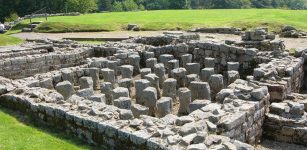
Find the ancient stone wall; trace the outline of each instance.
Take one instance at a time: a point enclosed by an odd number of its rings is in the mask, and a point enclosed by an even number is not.
[[[200,38],[201,37],[197,34],[184,34],[181,32],[164,32],[164,35],[162,36],[144,37],[136,38],[132,39],[132,40],[132,42],[139,43],[147,45],[158,46],[170,45],[171,44],[183,43],[187,42],[191,40],[199,40]],[[131,41],[131,40],[127,40],[130,41]]]
[[[92,118],[89,116],[86,117],[79,114],[67,111],[67,108],[62,108],[58,106],[45,103],[36,104],[32,101],[15,95],[5,95],[0,98],[0,103],[1,105],[14,110],[19,111],[28,115],[36,121],[59,129],[64,131],[81,139],[91,144],[95,145],[100,146],[105,149],[121,149],[125,146],[125,149],[153,149],[151,150],[167,149],[166,145],[162,145],[157,142],[155,138],[149,140],[150,136],[144,132],[138,132],[130,133],[131,129],[120,129],[123,123],[128,123],[124,121],[122,123],[118,122],[110,121],[107,122],[100,120]]]
[[[250,49],[239,47],[228,45],[222,43],[203,41],[192,41],[188,43],[189,47],[189,52],[193,54],[194,58],[193,59],[194,61],[199,63],[204,67],[209,65],[210,66],[209,62],[207,60],[211,58],[213,58],[215,71],[218,73],[222,73],[226,71],[227,71],[227,63],[230,62],[239,62],[239,71],[241,75],[245,76],[251,72],[252,70],[256,65],[255,59],[258,51],[257,49],[251,48]]]
[[[0,76],[0,105],[20,111],[45,124],[67,131],[91,144],[98,145],[112,149],[118,149],[124,146],[130,149],[195,149],[199,148],[220,149],[253,149],[249,144],[254,145],[261,140],[263,133],[270,138],[283,141],[301,143],[305,141],[305,124],[306,114],[305,110],[307,96],[293,93],[301,91],[304,74],[304,59],[300,57],[296,58],[283,51],[260,51],[254,48],[238,47],[233,44],[209,41],[193,41],[187,38],[185,43],[169,43],[168,39],[179,40],[178,35],[173,36],[167,35],[160,46],[153,46],[155,42],[146,43],[151,45],[136,43],[133,39],[122,42],[115,42],[92,46],[76,45],[64,40],[67,44],[47,41],[43,42],[47,45],[31,49],[26,49],[19,51],[9,51],[0,53],[2,69],[10,74],[5,74],[9,79]],[[28,71],[26,66],[45,67],[28,75],[21,71]],[[19,73],[13,73],[14,67],[18,68]],[[160,41],[161,36],[154,40]],[[12,80],[18,77],[23,79]],[[52,44],[52,50],[48,45]]]
[[[194,32],[207,33],[211,33],[226,34],[231,34],[240,35],[241,33],[241,29],[237,28],[228,28],[224,27],[226,28],[199,28],[188,31],[190,32]]]
[[[76,49],[76,50],[65,52],[58,52],[50,53],[38,54],[23,56],[12,57],[3,59],[0,60],[0,76],[9,77],[7,78],[15,79],[22,78],[30,76],[37,74],[59,69],[61,68],[65,68],[80,65],[85,63],[86,58],[87,58],[93,55],[92,50],[88,49]]]
[[[77,96],[73,96],[67,102],[63,101],[61,96],[55,91],[37,87],[29,88],[22,86],[20,87],[16,86],[15,89],[8,94],[1,95],[0,100],[0,105],[12,109],[19,111],[34,118],[36,121],[59,129],[76,136],[91,144],[97,145],[111,149],[118,149],[124,146],[129,149],[180,149],[196,147],[224,147],[227,149],[237,148],[254,149],[248,145],[223,136],[215,135],[220,131],[226,131],[234,127],[241,126],[245,120],[245,113],[252,113],[255,107],[254,103],[239,101],[233,101],[228,97],[223,100],[229,102],[223,106],[220,104],[211,103],[188,116],[177,117],[169,114],[159,119],[154,117],[146,116],[142,116],[135,118],[129,114],[128,110],[123,109],[110,105],[105,105],[104,103],[85,99]],[[244,134],[252,135],[251,129],[255,135],[256,129],[246,125],[247,129]],[[229,110],[225,109],[226,105],[233,108],[237,112],[236,116],[232,114],[234,110]],[[207,116],[202,114],[208,114],[210,118],[201,118]],[[242,86],[248,83],[241,81]],[[222,135],[230,136],[229,132]],[[215,123],[220,123],[216,128]],[[236,83],[233,87],[238,87]]]
[[[291,92],[298,93],[301,91],[301,88],[303,84],[304,78],[304,71],[303,66],[304,62],[302,58],[297,58],[290,56],[286,57],[282,58],[284,59],[273,59],[271,62],[263,64],[259,64],[259,68],[254,69],[253,77],[249,78],[250,79],[255,83],[259,85],[266,86],[268,87],[270,95],[271,95],[271,102],[280,102],[284,100],[287,96],[287,94],[290,94]]]
[[[266,114],[265,122],[263,127],[264,129],[264,136],[271,139],[278,141],[298,144],[307,145],[307,132],[306,119],[307,115],[306,106],[306,95],[302,95],[296,94],[294,95],[295,99],[284,101],[281,103],[273,103],[271,104],[269,113]],[[303,98],[303,100],[299,100],[299,98]]]

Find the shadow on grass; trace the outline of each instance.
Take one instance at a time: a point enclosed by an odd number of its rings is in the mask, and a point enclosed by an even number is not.
[[[90,150],[100,150],[103,148],[96,146],[90,145],[81,140],[76,137],[71,136],[73,135],[66,134],[62,131],[58,129],[54,129],[49,127],[45,125],[40,124],[32,120],[34,119],[29,116],[25,115],[19,112],[8,109],[1,106],[0,107],[0,112],[2,112],[14,118],[16,118],[16,120],[22,123],[27,126],[32,127],[36,129],[41,132],[46,133],[54,137],[67,142],[71,144],[73,144],[79,147]]]

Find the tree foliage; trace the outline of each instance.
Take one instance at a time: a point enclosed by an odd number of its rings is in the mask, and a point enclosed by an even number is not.
[[[97,1],[95,0],[67,0],[67,4],[66,2],[67,7],[70,12],[76,12],[85,13],[90,12],[96,10],[97,10]]]

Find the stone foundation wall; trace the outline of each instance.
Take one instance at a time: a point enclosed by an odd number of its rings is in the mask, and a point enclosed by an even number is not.
[[[36,88],[16,87],[16,89],[8,94],[0,95],[0,105],[23,113],[32,117],[36,121],[64,131],[69,134],[76,136],[90,144],[97,145],[110,149],[122,149],[124,145],[126,149],[178,149],[184,149],[195,146],[206,147],[206,145],[212,148],[218,145],[228,150],[232,149],[231,147],[250,149],[254,149],[250,145],[242,143],[224,136],[209,134],[208,129],[212,133],[215,129],[213,124],[204,120],[199,120],[199,118],[189,116],[177,117],[173,115],[168,115],[160,119],[148,116],[142,116],[138,118],[131,118],[124,113],[128,110],[123,110],[116,107],[97,102],[86,100],[79,101],[77,105],[72,102],[63,102],[57,100],[59,95],[53,91],[41,88]],[[220,129],[237,125],[237,122],[223,122],[223,126],[219,126]],[[247,105],[253,107],[251,104],[239,105],[237,109],[242,113],[250,111],[243,109]],[[221,112],[220,108],[205,111],[204,107],[202,110],[211,114],[215,111]],[[230,119],[230,114],[225,113],[223,116]]]
[[[246,112],[236,113],[232,115],[228,116],[230,118],[224,118],[226,119],[221,122],[220,126],[226,126],[226,130],[225,130],[220,134],[243,142],[244,142],[248,143],[252,145],[256,145],[258,141],[260,141],[261,140],[263,131],[262,126],[264,122],[265,116],[265,112],[266,114],[269,104],[269,95],[265,96],[262,100],[258,102],[249,102],[254,104],[249,105],[247,104],[242,106],[241,110],[247,110]],[[233,126],[229,125],[233,123]]]
[[[256,55],[258,51],[257,49],[248,49],[240,47],[232,46],[221,43],[212,42],[204,41],[192,41],[188,43],[189,47],[189,52],[193,54],[194,58],[193,59],[194,61],[199,63],[204,67],[206,67],[206,61],[205,63],[206,58],[214,58],[215,60],[215,69],[218,73],[222,73],[227,70],[227,62],[239,62],[240,66],[239,68],[239,72],[244,76],[245,76],[253,71],[252,70],[255,66],[256,65],[255,60]]]
[[[162,55],[165,54],[170,54],[174,55],[174,58],[179,59],[180,59],[181,56],[188,53],[189,47],[187,44],[179,44],[175,45],[169,45],[158,47],[153,47],[148,49],[149,52],[153,52],[155,57],[158,58]]]
[[[148,51],[150,52],[154,52],[156,58],[158,58],[164,54],[170,54],[174,56],[174,58],[180,60],[182,55],[187,54],[193,54],[192,62],[200,63],[201,69],[209,65],[205,63],[206,58],[214,58],[214,68],[217,73],[222,73],[227,71],[227,62],[239,62],[240,66],[238,71],[244,76],[252,73],[253,69],[257,65],[255,61],[256,55],[258,51],[257,49],[248,49],[239,47],[231,46],[225,44],[212,42],[196,41],[191,41],[186,44],[169,45],[158,47],[149,48]]]
[[[19,57],[8,58],[0,60],[0,76],[6,77],[12,79],[17,79],[31,76],[37,74],[59,69],[64,68],[80,65],[85,63],[86,58],[87,58],[93,55],[91,49],[81,49],[77,50],[71,51],[67,53],[63,52],[59,53],[57,52],[38,55],[23,56]]]
[[[201,37],[197,34],[184,34],[181,32],[164,32],[164,35],[162,36],[147,37],[143,37],[132,39],[132,42],[139,43],[147,45],[158,46],[163,46],[172,44],[185,43],[191,40],[199,40],[200,38]]]
[[[284,59],[275,59],[268,63],[258,65],[261,67],[254,69],[254,72],[253,77],[251,77],[252,82],[262,86],[267,86],[270,94],[271,96],[271,102],[280,102],[284,100],[287,96],[287,94],[290,94],[291,92],[298,93],[301,91],[301,87],[303,86],[304,76],[303,62],[304,62],[302,58],[297,58],[290,56],[286,57],[282,58]]]
[[[49,104],[44,103],[36,104],[26,99],[24,99],[14,95],[7,95],[0,97],[0,105],[26,114],[27,115],[31,116],[34,120],[62,130],[69,134],[73,135],[91,144],[98,145],[105,149],[123,149],[147,149],[151,150],[168,149],[153,140],[146,140],[146,135],[131,134],[123,129],[119,129],[119,124],[112,124],[112,121],[103,122],[101,121],[92,119],[88,117],[84,117],[80,114],[68,112],[64,109],[58,108]]]
[[[241,29],[237,28],[199,28],[195,29],[189,31],[191,32],[195,32],[206,33],[212,33],[227,34],[233,34],[240,35],[241,33]]]
[[[298,100],[303,97],[307,98],[306,97],[306,95],[294,94],[294,99],[292,100],[288,100],[284,101],[281,103],[273,103],[271,104],[269,113],[266,114],[264,126],[263,125],[264,131],[264,136],[271,139],[283,142],[293,143],[300,144],[307,146],[307,127],[306,120],[307,116],[306,109],[306,99],[302,100]]]
[[[229,104],[228,101],[234,97],[240,98],[232,101],[233,105],[238,107],[238,109],[235,108],[233,113],[221,118],[218,125],[218,133],[225,136],[244,142],[254,145],[261,140],[262,136],[262,131],[263,133],[262,127],[265,118],[265,114],[268,110],[270,104],[269,100],[270,96],[266,87],[262,87],[255,90],[250,89],[251,84],[245,81],[241,80],[237,80],[226,89],[223,89],[217,96],[217,100],[220,101],[222,96],[228,95],[222,101],[224,104],[224,110],[232,109]],[[230,91],[234,89],[233,93]],[[239,94],[236,92],[240,91]]]
[[[307,146],[307,128],[303,119],[299,122],[296,121],[296,119],[291,119],[281,118],[278,116],[271,114],[267,114],[266,117],[265,123],[263,127],[264,131],[264,136],[273,140],[279,141],[282,142],[292,143],[301,144]],[[306,115],[304,118],[306,119]]]

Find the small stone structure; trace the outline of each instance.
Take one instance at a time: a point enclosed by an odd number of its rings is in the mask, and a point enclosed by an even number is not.
[[[280,37],[291,38],[307,38],[307,33],[299,31],[295,28],[291,26],[284,26],[281,31],[280,36]]]
[[[288,54],[283,48],[257,49],[257,44],[253,47],[239,46],[225,42],[205,41],[198,41],[199,36],[195,34],[172,33],[166,33],[162,36],[130,39],[122,42],[108,43],[94,46],[77,44],[70,41],[52,41],[48,40],[38,41],[23,49],[17,50],[10,50],[0,53],[0,105],[23,113],[30,116],[35,120],[54,127],[76,136],[91,144],[111,149],[120,149],[124,147],[128,149],[216,149],[253,149],[263,136],[280,141],[302,144],[306,144],[306,115],[307,95],[298,94],[304,90],[305,50],[297,50],[295,57]],[[251,40],[265,41],[270,37],[264,29],[258,30],[254,33],[250,33]]]
[[[189,32],[193,32],[206,33],[211,33],[226,34],[231,34],[240,35],[241,33],[241,29],[237,28],[231,28],[226,27],[222,28],[198,28],[190,30]]]

